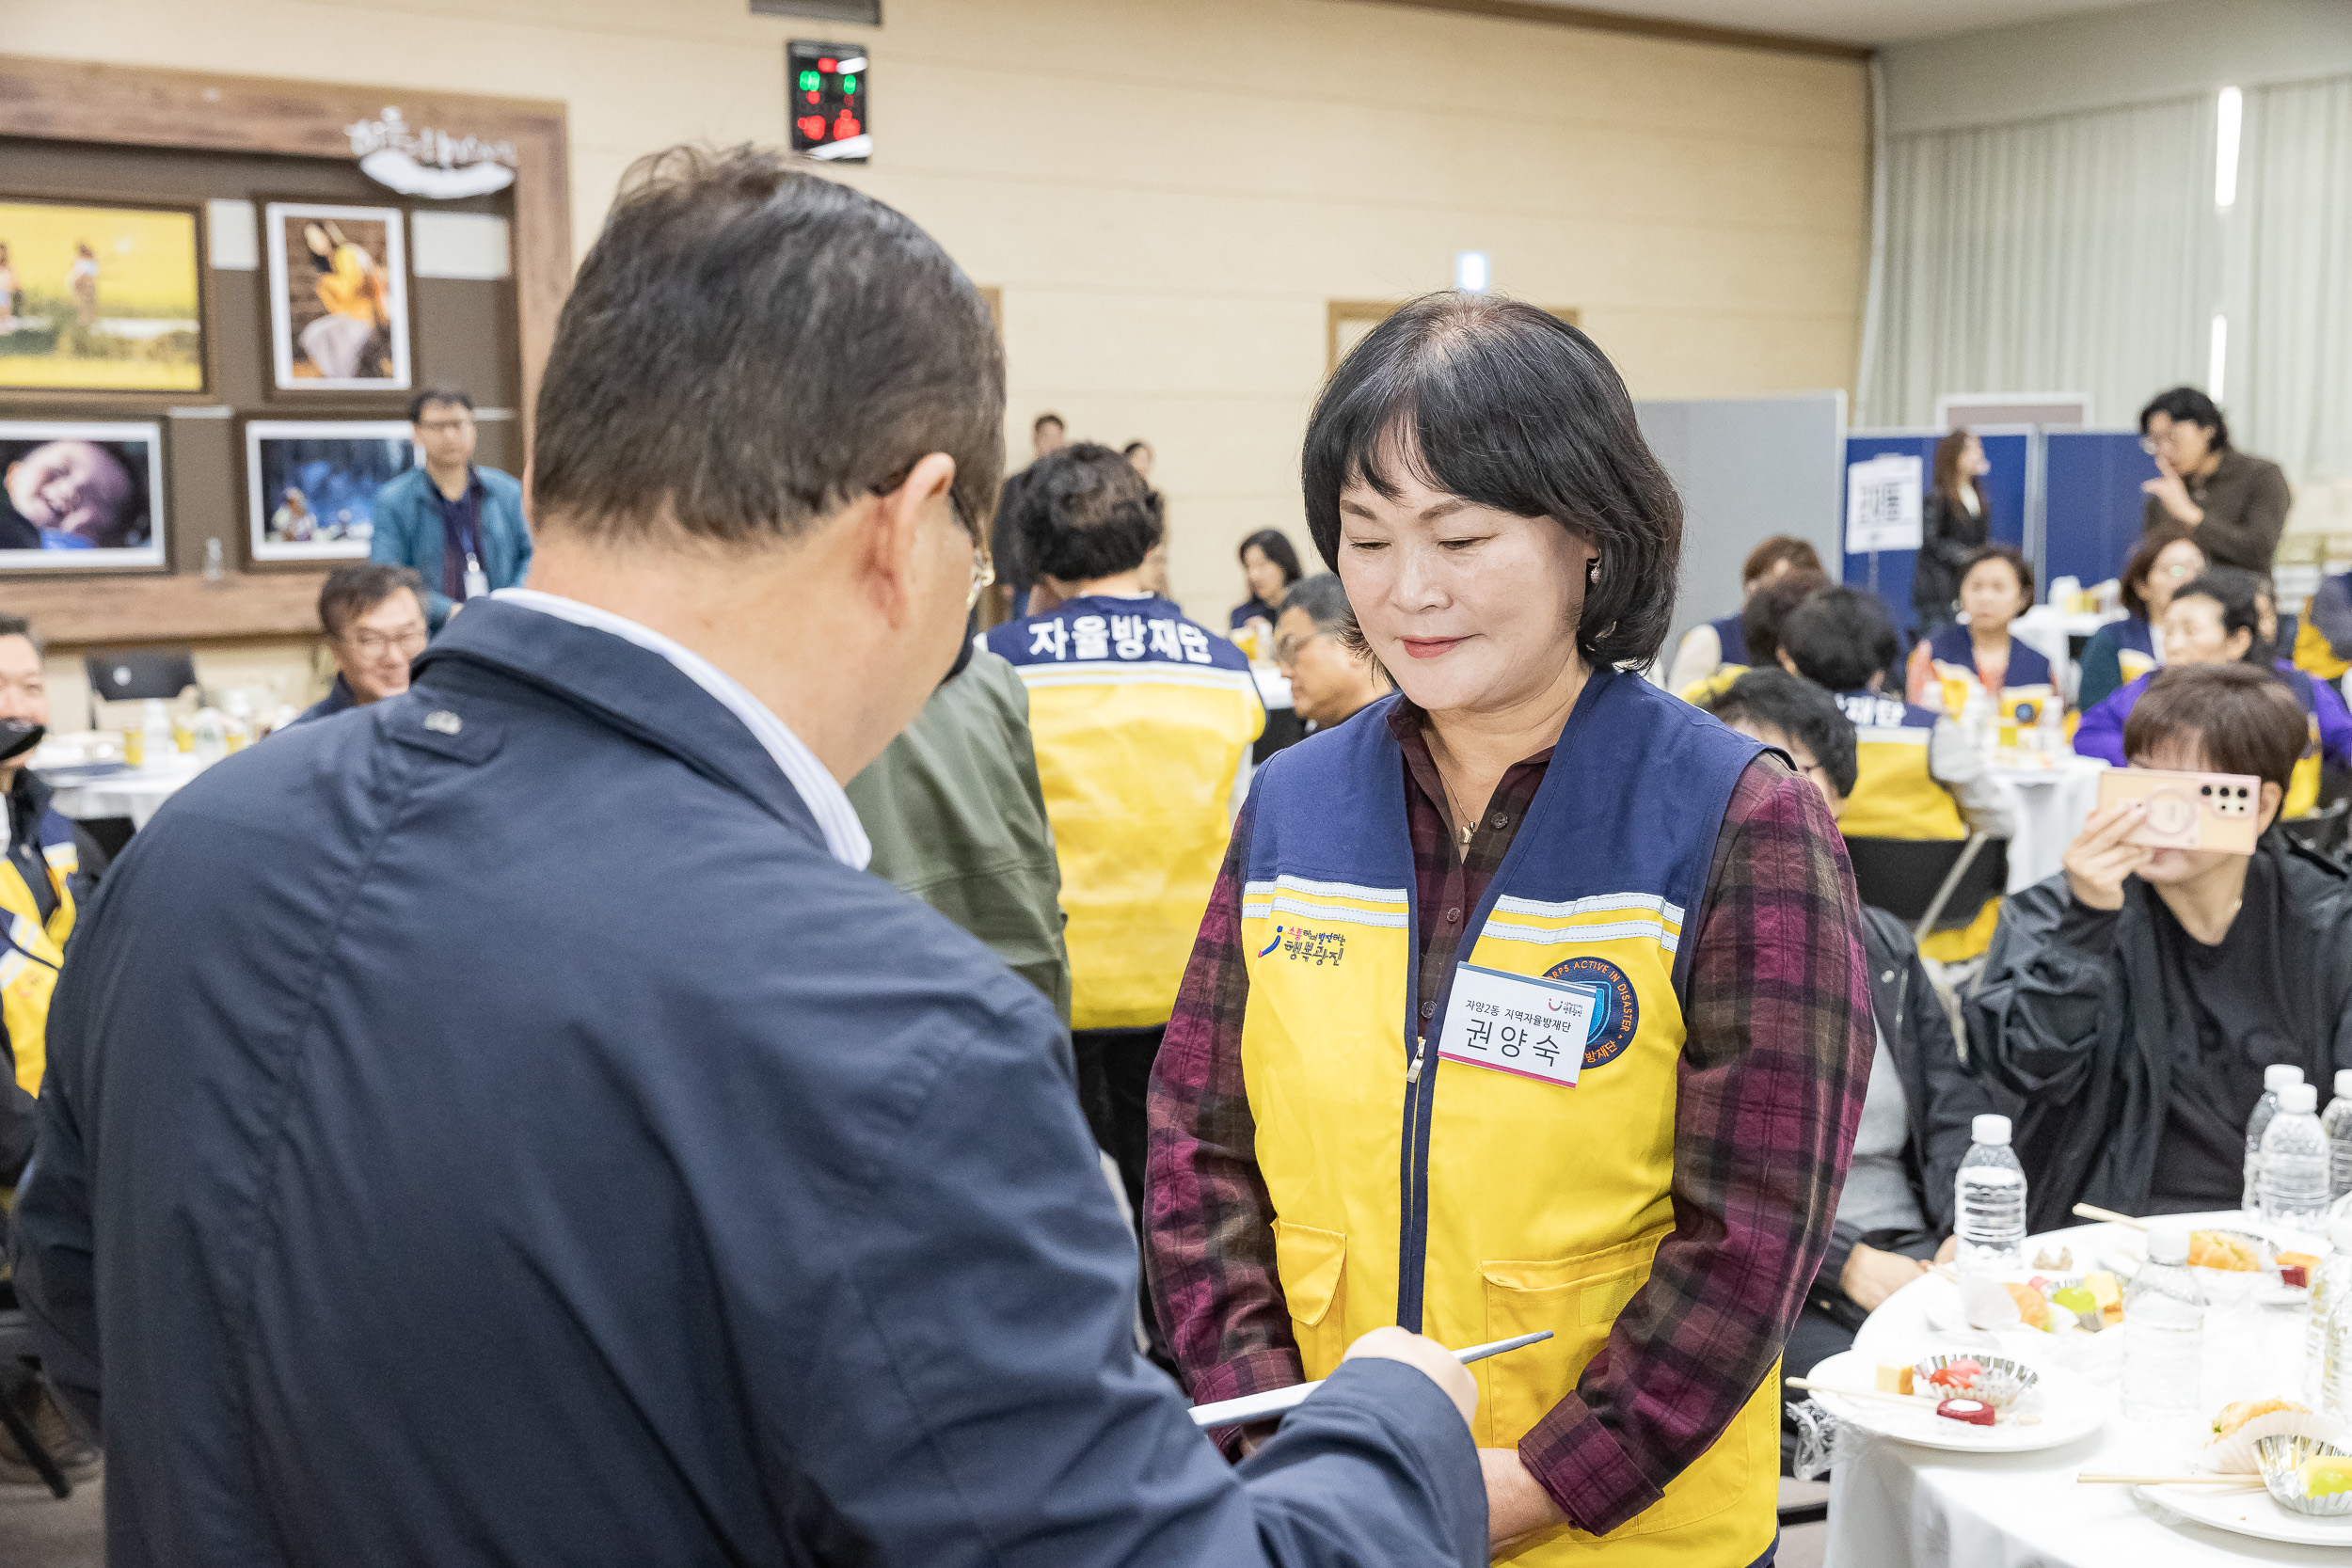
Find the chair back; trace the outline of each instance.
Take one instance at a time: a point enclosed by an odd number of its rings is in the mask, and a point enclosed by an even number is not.
[[[86,657],[86,668],[94,698],[105,701],[176,700],[185,689],[198,684],[190,646],[91,650]]]
[[[1919,840],[1849,837],[1847,847],[1862,902],[1885,910],[1906,924],[1918,928],[1932,914],[1932,924],[1920,931],[1962,928],[1973,923],[1985,902],[2005,891],[2008,879],[2007,841],[1979,834],[1965,840]]]

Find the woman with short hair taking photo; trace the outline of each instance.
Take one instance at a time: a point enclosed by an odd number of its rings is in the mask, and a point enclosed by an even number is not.
[[[1827,1246],[1874,1048],[1857,908],[1837,829],[1820,795],[1780,758],[1641,678],[1670,626],[1682,513],[1614,369],[1585,335],[1534,307],[1453,293],[1406,306],[1352,350],[1321,394],[1304,447],[1305,502],[1316,547],[1343,579],[1361,640],[1401,689],[1268,762],[1236,827],[1153,1077],[1147,1250],[1158,1311],[1197,1402],[1320,1377],[1366,1325],[1405,1323],[1457,1347],[1547,1328],[1551,1339],[1480,1364],[1477,1426],[1499,1554],[1515,1564],[1756,1564],[1774,1548],[1780,1350]]]

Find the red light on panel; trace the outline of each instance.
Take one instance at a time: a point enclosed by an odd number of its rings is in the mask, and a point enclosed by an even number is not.
[[[833,126],[834,140],[847,140],[859,135],[862,129],[858,120],[845,109],[836,119]]]
[[[832,73],[837,70],[837,62],[834,58],[827,57],[818,60],[818,69],[823,72]]]
[[[801,118],[796,123],[799,130],[812,142],[823,141],[826,136],[826,122],[820,115],[811,115]]]

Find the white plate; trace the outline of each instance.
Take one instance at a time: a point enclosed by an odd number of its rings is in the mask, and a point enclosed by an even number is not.
[[[1987,1429],[1936,1416],[1931,1406],[1904,1407],[1880,1399],[1853,1398],[1815,1390],[1813,1397],[1840,1420],[1888,1438],[1950,1451],[2004,1453],[2024,1452],[2058,1447],[2096,1433],[2107,1413],[2106,1397],[2081,1376],[2044,1362],[2035,1365],[2041,1381],[2025,1402],[2024,1413],[2041,1417],[2037,1424],[2002,1423]],[[1851,1350],[1819,1363],[1809,1375],[1809,1381],[1853,1389],[1871,1388],[1880,1357]]]
[[[2352,1547],[2352,1518],[2321,1518],[2295,1513],[2278,1504],[2263,1488],[2227,1492],[2191,1486],[2143,1486],[2134,1489],[2149,1500],[2199,1524],[2232,1532],[2277,1542],[2335,1547]]]

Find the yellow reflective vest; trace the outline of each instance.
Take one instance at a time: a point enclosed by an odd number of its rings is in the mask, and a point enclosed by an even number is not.
[[[1231,642],[1186,619],[1165,598],[1088,596],[988,632],[988,647],[1014,664],[1027,690],[1040,780],[1059,863],[1075,1030],[1153,1026],[1167,1022],[1230,837],[1232,792],[1245,752],[1264,728],[1264,713],[1247,659]]]
[[[1416,980],[1415,873],[1389,698],[1269,760],[1253,798],[1241,915],[1248,985],[1241,1050],[1259,1164],[1274,1209],[1277,1270],[1307,1377],[1326,1376],[1353,1338],[1395,1323],[1459,1347],[1546,1328],[1554,1338],[1473,1366],[1481,1394],[1473,1432],[1480,1447],[1512,1447],[1571,1391],[1648,1278],[1654,1252],[1675,1227],[1672,1190],[1677,1066],[1685,1037],[1677,965],[1687,912],[1704,895],[1716,837],[1736,780],[1759,749],[1633,674],[1596,673],[1483,905],[1465,926],[1469,966],[1553,981],[1589,996],[1594,1010],[1573,1087],[1537,1074],[1537,1044],[1467,1022],[1460,1055],[1442,1052],[1449,1005],[1422,1022]],[[1499,1560],[1531,1568],[1592,1561],[1619,1565],[1749,1564],[1775,1539],[1780,1395],[1775,1369],[1710,1448],[1665,1487],[1662,1500],[1603,1537],[1556,1527]]]
[[[75,925],[76,907],[69,880],[80,867],[71,823],[60,813],[44,812],[38,829],[40,846],[56,905],[44,923],[33,893],[13,860],[0,856],[0,1024],[5,1026],[18,1085],[37,1098],[46,1070],[45,1035],[47,1016],[65,946]]]

